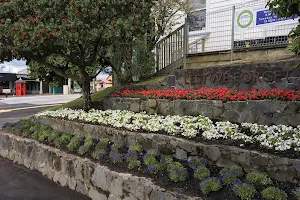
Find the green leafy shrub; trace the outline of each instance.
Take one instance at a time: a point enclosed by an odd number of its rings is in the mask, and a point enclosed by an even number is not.
[[[93,153],[92,152],[92,157],[97,160],[99,160],[99,159],[104,157],[108,152],[108,148],[110,143],[110,140],[108,138],[104,138],[102,141],[98,141],[98,142]]]
[[[199,166],[207,166],[208,162],[205,158],[200,158],[197,156],[193,157],[191,157],[187,160],[189,161],[187,162],[189,167],[194,170]]]
[[[12,127],[11,125],[11,130],[21,133],[25,132],[26,131],[30,128],[31,125],[30,124],[27,120],[20,120],[18,121],[13,123]]]
[[[137,152],[133,150],[129,150],[127,154],[124,155],[124,158],[128,164],[128,168],[131,169],[136,168],[134,167],[138,167],[142,164],[141,163],[138,159],[138,154]]]
[[[74,151],[78,149],[80,146],[80,145],[84,138],[82,135],[75,135],[71,140],[69,144],[68,143],[67,147],[70,151]]]
[[[129,148],[129,150],[130,150],[140,153],[143,149],[143,147],[139,144],[133,144],[135,145],[131,145]]]
[[[144,153],[143,160],[144,164],[147,166],[147,170],[152,174],[157,174],[162,168],[160,164],[157,159],[158,154],[157,151],[156,151],[150,150],[152,151],[148,151],[145,155]]]
[[[199,181],[200,181],[210,176],[210,170],[204,166],[198,166],[194,171],[194,178]]]
[[[223,168],[220,172],[220,178],[223,184],[228,185],[229,185],[235,182],[239,178],[240,178],[244,175],[243,170],[243,169],[237,166],[233,166],[229,168]]]
[[[139,154],[142,150],[143,149],[141,145],[139,144],[135,144],[130,146],[128,151],[127,154],[124,155],[124,159],[128,164],[128,168],[131,169],[136,168],[134,167],[139,167],[141,165],[141,161],[138,158]]]
[[[38,134],[38,139],[37,137],[38,141],[42,142],[46,141],[47,137],[50,135],[51,131],[52,130],[46,129],[39,131]]]
[[[160,159],[160,162],[161,170],[167,170],[168,166],[172,163],[173,163],[173,158],[170,156],[164,156],[162,155]]]
[[[239,180],[234,183],[233,188],[234,193],[242,200],[252,200],[257,192],[254,186],[248,183],[242,182]]]
[[[252,173],[248,173],[246,177],[247,182],[257,185],[262,186],[270,185],[272,184],[272,180],[269,178],[267,174],[263,173],[255,172],[250,172]]]
[[[48,141],[49,143],[53,143],[55,139],[60,137],[60,133],[56,131],[52,131],[48,136]]]
[[[219,191],[222,187],[222,185],[218,178],[212,177],[208,177],[210,178],[207,178],[200,182],[200,188],[201,190],[204,195],[208,195],[209,193]]]
[[[171,180],[172,181],[174,182],[185,181],[187,176],[187,171],[181,163],[177,162],[172,162],[172,163],[168,165],[167,169],[168,175]]]
[[[83,145],[79,147],[78,153],[81,155],[83,155],[90,151],[90,150],[93,145],[93,139],[90,137],[86,137]]]
[[[62,135],[54,140],[54,143],[55,147],[60,148],[69,144],[71,139],[72,139],[72,135],[68,134],[62,134]]]
[[[114,164],[123,162],[123,154],[119,153],[117,153],[113,155],[112,154],[111,159]]]
[[[121,150],[124,146],[124,142],[123,142],[119,140],[120,141],[117,141],[111,145],[110,150],[110,154],[109,154],[111,159],[114,164],[123,162],[123,157],[125,156],[121,153],[120,152],[120,148]]]
[[[267,200],[287,200],[287,195],[285,191],[278,189],[280,188],[273,187],[270,187],[266,188],[266,189],[262,191],[262,194],[261,192],[263,198]]]
[[[22,133],[23,138],[24,137],[28,137],[36,131],[39,131],[39,126],[37,125],[33,125],[35,126],[32,126],[28,129]]]

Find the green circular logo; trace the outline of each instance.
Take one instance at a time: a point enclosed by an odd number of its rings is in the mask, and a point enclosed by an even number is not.
[[[252,23],[254,18],[253,13],[249,10],[246,10],[242,11],[239,15],[237,19],[237,25],[241,28],[245,28],[249,27]]]

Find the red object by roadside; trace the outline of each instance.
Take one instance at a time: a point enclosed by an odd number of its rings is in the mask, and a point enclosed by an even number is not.
[[[26,94],[26,82],[24,81],[18,80],[20,81],[16,81],[15,84],[16,92],[16,96],[25,96]]]

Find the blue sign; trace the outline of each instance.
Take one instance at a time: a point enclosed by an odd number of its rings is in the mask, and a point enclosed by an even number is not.
[[[256,17],[256,25],[261,25],[273,23],[278,22],[289,20],[290,20],[294,19],[292,17],[286,18],[283,17],[281,18],[278,17],[277,14],[273,14],[270,10],[260,10],[262,11],[258,11]],[[295,18],[298,18],[298,16],[295,16]]]

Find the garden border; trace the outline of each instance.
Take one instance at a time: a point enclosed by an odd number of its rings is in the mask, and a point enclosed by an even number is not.
[[[252,123],[256,123],[264,125],[272,125],[274,124],[279,125],[283,124],[285,125],[298,126],[300,119],[300,101],[289,101],[267,100],[239,101],[234,101],[224,102],[216,100],[185,100],[177,99],[179,100],[159,99],[149,99],[145,100],[137,98],[111,97],[103,101],[103,109],[106,110],[110,109],[113,110],[129,110],[135,112],[141,112],[145,111],[149,114],[171,115],[177,115],[182,116],[186,115],[191,116],[196,116],[201,115],[213,119],[224,121],[229,121],[237,123],[241,123],[245,122]]]
[[[218,167],[229,167],[235,164],[241,166],[246,172],[257,171],[262,171],[267,173],[270,178],[280,181],[295,183],[300,183],[300,159],[293,159],[281,157],[266,153],[261,153],[257,151],[242,149],[237,147],[222,145],[209,145],[171,136],[149,133],[142,133],[130,131],[99,125],[94,125],[59,119],[39,116],[41,117],[33,117],[29,119],[30,123],[47,125],[57,131],[73,133],[74,134],[86,134],[96,139],[101,139],[108,137],[113,142],[121,138],[130,145],[140,143],[144,148],[146,150],[156,149],[161,153],[167,155],[171,155],[181,160],[187,160],[189,156],[197,156],[206,157],[214,165]]]
[[[146,200],[152,199],[171,200],[179,200],[183,199],[192,200],[200,200],[203,198],[197,197],[190,197],[177,193],[168,191],[156,185],[149,179],[143,177],[139,177],[124,173],[119,173],[109,170],[109,168],[93,162],[86,158],[82,158],[75,155],[69,154],[60,150],[40,143],[34,140],[20,137],[9,133],[0,132],[0,155],[26,167],[32,170],[36,170],[40,172],[45,176],[64,187],[66,186],[87,196],[94,200],[116,200],[120,199],[125,200],[133,199]]]

